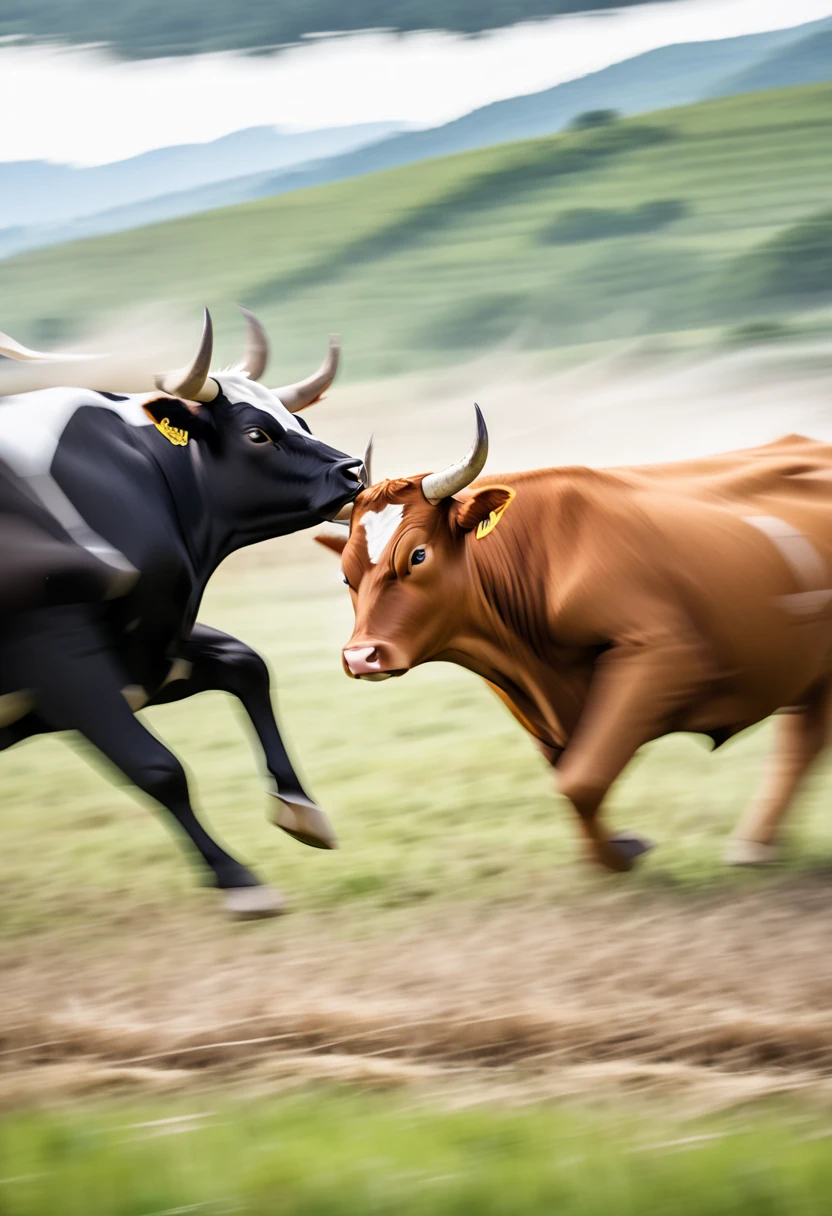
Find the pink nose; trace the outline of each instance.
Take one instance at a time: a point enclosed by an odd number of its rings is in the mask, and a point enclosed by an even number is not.
[[[381,671],[381,664],[377,649],[373,647],[363,647],[344,650],[344,659],[352,675],[359,676],[377,673]]]

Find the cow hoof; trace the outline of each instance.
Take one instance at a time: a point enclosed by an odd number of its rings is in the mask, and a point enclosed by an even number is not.
[[[268,885],[258,885],[232,888],[224,890],[224,907],[227,912],[240,919],[254,919],[271,917],[279,915],[286,911],[286,904],[284,899],[276,889]]]
[[[729,843],[724,856],[725,863],[732,866],[741,866],[750,867],[765,866],[775,863],[780,860],[780,852],[777,846],[750,840],[734,839]]]
[[[639,857],[655,848],[654,842],[630,832],[623,832],[610,837],[608,843],[623,857],[631,864]]]
[[[315,804],[300,794],[290,796],[277,793],[272,795],[275,800],[275,806],[272,818],[273,823],[301,842],[311,847],[326,849],[334,849],[338,848],[337,839],[333,827],[325,813]]]

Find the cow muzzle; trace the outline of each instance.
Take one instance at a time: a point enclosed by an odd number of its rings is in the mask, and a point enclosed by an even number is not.
[[[377,644],[346,648],[343,652],[343,663],[346,674],[352,678],[370,681],[379,681],[404,674],[407,667],[396,661],[389,648],[382,643]]]

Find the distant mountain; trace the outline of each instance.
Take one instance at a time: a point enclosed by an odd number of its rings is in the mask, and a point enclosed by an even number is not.
[[[720,40],[662,47],[544,91],[502,101],[483,107],[441,127],[396,135],[364,148],[296,170],[285,172],[259,183],[251,197],[274,194],[366,174],[422,160],[502,143],[552,134],[566,127],[579,113],[593,109],[614,109],[627,116],[687,104],[721,94],[720,82],[754,66],[805,38],[807,33],[830,27],[827,20],[789,29]]]
[[[825,27],[815,31],[808,36],[769,55],[763,60],[723,82],[722,87],[713,96],[780,88],[813,83],[823,83],[832,80],[832,27],[826,22]]]
[[[145,200],[97,212],[60,224],[9,227],[0,229],[0,259],[30,249],[128,230],[164,221],[236,204],[272,193],[273,173],[255,173],[187,190],[161,195]]]
[[[162,148],[119,162],[88,168],[81,168],[38,161],[0,163],[0,228],[61,224],[91,214],[169,194],[257,173],[273,172],[303,163],[349,152],[402,130],[402,124],[383,122],[290,134],[273,127],[258,127],[236,132],[212,142]]]
[[[487,146],[555,133],[568,125],[579,114],[590,109],[614,109],[625,115],[634,115],[723,95],[722,82],[731,82],[727,92],[754,91],[740,86],[738,73],[751,70],[832,31],[832,22],[826,20],[788,29],[707,42],[681,44],[660,48],[546,90],[494,103],[437,128],[398,134],[345,154],[240,184],[248,198],[262,197],[367,174],[423,160]],[[811,82],[832,80],[832,64],[824,75],[810,77]],[[207,204],[214,207],[241,200],[229,195],[221,202]]]
[[[40,165],[39,169],[86,175],[112,173],[112,187],[100,195],[96,209],[45,225],[37,219],[39,209],[53,205],[48,197],[17,206],[15,227],[0,228],[0,257],[29,248],[128,229],[272,195],[276,195],[467,150],[556,133],[586,110],[613,109],[624,115],[634,115],[726,95],[785,85],[832,81],[832,20],[826,19],[793,28],[740,37],[659,48],[550,89],[494,103],[437,128],[405,132],[388,123],[287,136],[269,128],[256,128],[209,144],[164,150],[92,171]],[[0,226],[10,206],[4,187],[4,171],[22,166],[0,166]],[[113,198],[122,175],[131,178],[133,194],[126,202]],[[284,155],[301,159],[263,166],[263,159],[273,155],[277,140]],[[354,141],[349,149],[335,146],[339,141]],[[192,180],[186,189],[181,180],[189,172]],[[213,176],[193,181],[198,172]],[[147,190],[138,197],[136,182]]]

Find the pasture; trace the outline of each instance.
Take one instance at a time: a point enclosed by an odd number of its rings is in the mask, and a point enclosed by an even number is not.
[[[273,922],[230,923],[212,891],[200,887],[163,822],[130,792],[112,786],[62,739],[32,741],[3,755],[0,910],[0,1210],[22,1215],[60,1210],[142,1216],[175,1210],[291,1212],[446,1211],[523,1211],[649,1211],[820,1212],[825,1201],[832,1032],[828,946],[832,923],[832,766],[825,760],[789,820],[784,863],[768,873],[727,870],[720,860],[727,836],[760,777],[770,730],[767,723],[712,754],[695,738],[676,735],[645,750],[613,790],[609,821],[650,835],[659,847],[626,879],[595,872],[581,860],[576,831],[537,752],[493,695],[470,674],[438,664],[377,686],[347,681],[338,661],[353,616],[336,561],[306,534],[238,554],[212,582],[200,619],[239,634],[269,657],[282,723],[312,790],[332,816],[341,840],[337,853],[306,849],[268,824],[263,785],[235,704],[217,693],[146,715],[190,768],[199,806],[226,843],[289,897],[291,913]],[[558,376],[492,358],[433,378],[342,388],[309,416],[319,433],[352,451],[376,428],[379,475],[431,467],[459,453],[471,435],[470,383],[484,383],[495,470],[552,457],[606,461],[753,442],[788,426],[827,434],[828,352],[806,351],[802,365],[766,354],[648,362],[629,353]]]

